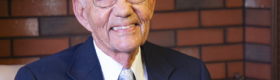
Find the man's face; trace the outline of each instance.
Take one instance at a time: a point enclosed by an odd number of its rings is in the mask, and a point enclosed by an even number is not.
[[[101,8],[94,5],[92,0],[86,0],[86,6],[84,10],[84,17],[86,18],[88,25],[84,25],[85,27],[89,27],[89,31],[91,31],[94,39],[97,44],[99,44],[98,46],[114,52],[130,52],[136,49],[146,41],[149,31],[150,25],[151,16],[152,18],[155,2],[154,0],[146,0],[142,3],[134,4],[129,3],[125,0],[116,0],[116,2],[113,6],[104,8]]]

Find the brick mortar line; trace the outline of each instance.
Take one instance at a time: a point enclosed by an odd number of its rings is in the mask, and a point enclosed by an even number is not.
[[[174,43],[175,45],[173,46],[177,46],[178,45],[177,41],[178,39],[176,38],[178,38],[177,34],[178,36],[177,31],[178,30],[174,30],[174,39],[175,37]]]
[[[223,0],[224,4],[224,6],[223,4],[224,8],[227,8],[227,3],[226,5],[227,1],[228,0]]]
[[[253,80],[267,80],[265,79],[260,79],[256,78],[248,77],[245,76],[246,79]]]
[[[224,61],[206,61],[203,63],[208,64],[216,63],[220,63],[229,62],[227,63],[236,62],[243,62],[243,60],[226,60]]]
[[[252,8],[248,7],[250,8],[245,8],[245,10],[249,9],[256,10],[271,10],[271,8]]]
[[[7,0],[8,4],[8,17],[11,17],[11,0]]]
[[[229,80],[227,79],[231,80],[234,80],[236,78],[226,78],[222,79],[210,79],[213,80],[226,80],[224,79]]]
[[[13,41],[14,40],[10,39],[10,49],[11,47],[10,51],[11,49],[10,57],[14,57],[14,50],[13,45]]]
[[[199,20],[198,18],[199,22],[199,26],[197,27],[202,28],[202,21],[201,10],[198,10],[198,16]]]
[[[177,3],[176,2],[178,1],[174,0],[174,10],[177,10],[177,6],[176,8]]]
[[[236,42],[238,43],[234,43],[220,44],[211,44],[197,45],[183,46],[179,46],[167,47],[170,48],[184,48],[188,47],[186,48],[191,47],[189,48],[193,47],[197,47],[201,46],[202,47],[215,46],[221,46],[232,45],[236,45],[240,44],[244,45],[240,42]]]
[[[70,15],[70,9],[69,6],[70,8],[69,1],[70,0],[66,0],[66,5],[67,11],[67,15]]]
[[[169,31],[173,31],[177,29],[163,29],[161,30],[150,30],[150,32],[156,32]]]
[[[245,62],[257,63],[266,64],[271,64],[271,62],[262,61],[250,60],[245,60]]]
[[[190,48],[195,47],[199,47],[199,45],[195,45],[197,46],[178,46],[166,47],[169,48]]]
[[[24,58],[36,58],[40,57],[51,56],[49,55],[36,55],[32,56],[21,56],[7,57],[0,57],[0,61],[2,59],[11,59]]]
[[[72,36],[69,36],[68,40],[69,38],[69,47],[73,46],[72,45],[72,38],[71,40]]]
[[[42,26],[41,23],[41,18],[37,18],[38,24],[38,36],[41,36],[42,35],[41,31],[42,33],[41,26]]]
[[[211,8],[197,9],[191,9],[177,10],[170,10],[158,11],[154,11],[154,13],[166,13],[179,12],[187,12],[194,11],[203,10],[201,11],[208,10],[235,10],[242,9],[242,7],[235,7],[233,8]]]
[[[25,18],[46,18],[59,17],[75,17],[75,15],[54,15],[52,16],[19,16],[5,17],[0,17],[0,19],[12,19]]]
[[[55,36],[51,37],[53,36],[43,37],[38,37],[40,36],[36,37],[19,37],[5,38],[0,38],[0,40],[14,39],[43,39],[56,38],[67,38],[67,36]]]
[[[224,43],[222,44],[227,44],[227,27],[224,27],[223,33],[224,37],[223,35],[224,39]]]
[[[226,78],[230,78],[228,76],[228,71],[229,73],[228,68],[228,62],[225,62],[225,67],[226,71],[225,69],[226,74],[225,72]]]
[[[211,27],[197,27],[183,28],[169,29],[153,29],[149,31],[162,31],[175,30],[185,30],[198,29],[221,29],[227,27],[231,28],[234,27],[240,27],[243,25],[228,25],[230,26],[225,26]]]
[[[262,28],[266,28],[271,29],[273,27],[269,26],[265,26],[253,25],[245,25],[245,27],[249,27]]]
[[[178,39],[177,32],[179,30],[174,30],[174,39],[175,37],[174,44],[176,44],[172,47],[176,47],[178,45],[177,40],[178,40],[177,37]],[[176,2],[178,1],[174,0],[174,8],[175,12],[177,9],[176,5],[178,4]],[[150,32],[152,30],[150,27]],[[156,11],[153,12],[156,13]]]
[[[203,62],[203,59],[202,54],[203,56],[202,51],[202,46],[197,47],[199,48],[199,57]]]
[[[53,35],[43,36],[45,35],[37,36],[30,36],[16,37],[4,37],[0,38],[0,40],[14,39],[21,39],[32,38],[36,39],[45,38],[64,38],[70,36],[90,36],[90,34],[72,34],[70,35]]]
[[[243,3],[242,10],[243,15],[242,13],[243,21],[242,25],[243,31],[242,30],[243,34],[243,43],[242,41],[243,47],[243,58],[242,63],[243,61],[243,66],[242,66],[244,70],[243,69],[243,74],[246,78],[246,73],[245,75],[246,71],[245,69],[246,69],[245,61],[246,57],[246,53],[245,55],[246,51],[246,47],[245,49],[246,46],[245,45],[246,41],[245,43],[246,38],[246,34],[245,36],[246,30],[245,31],[246,27],[245,29],[246,19],[246,13],[245,0],[242,0]]]
[[[252,45],[259,45],[264,46],[271,47],[272,44],[266,44],[256,43],[252,43],[249,42],[245,43],[245,46],[247,44]]]

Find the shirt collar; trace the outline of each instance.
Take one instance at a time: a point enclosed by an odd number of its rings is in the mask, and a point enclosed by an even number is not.
[[[139,46],[139,49],[138,54],[137,54],[135,59],[132,64],[131,69],[133,71],[136,78],[136,80],[144,80],[144,72],[142,60],[141,55],[141,49]]]
[[[99,60],[103,75],[104,79],[107,80],[117,80],[121,71],[123,67],[122,65],[113,59],[102,51],[96,46],[95,41],[93,41],[96,52]],[[135,59],[132,64],[131,69],[133,72],[137,80],[144,80],[144,72],[142,60],[141,55],[141,50],[139,46],[139,50],[138,53],[135,58]]]

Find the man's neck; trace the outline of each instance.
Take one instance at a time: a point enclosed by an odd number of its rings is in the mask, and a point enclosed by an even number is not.
[[[95,42],[94,40],[94,44],[102,51],[107,55],[111,57],[113,59],[118,62],[125,68],[129,68],[131,67],[133,62],[135,59],[135,58],[139,51],[139,48],[136,48],[136,49],[132,51],[127,53],[125,52],[116,52],[108,50],[102,46],[98,46],[99,44],[100,43],[95,43]]]

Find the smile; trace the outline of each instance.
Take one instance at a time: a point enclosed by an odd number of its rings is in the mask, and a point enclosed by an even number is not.
[[[128,29],[132,27],[136,26],[136,24],[130,24],[132,25],[124,26],[113,27],[112,30],[121,30]]]

